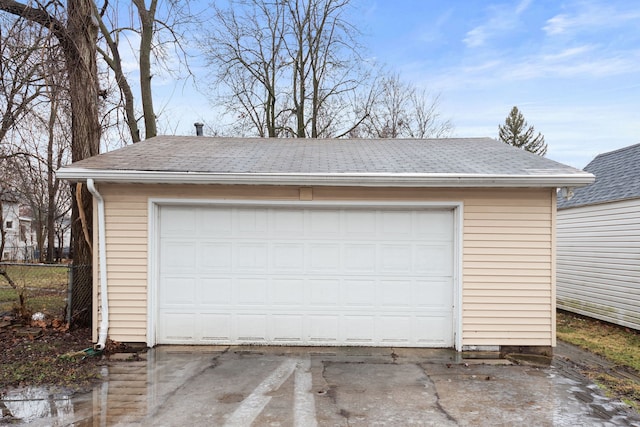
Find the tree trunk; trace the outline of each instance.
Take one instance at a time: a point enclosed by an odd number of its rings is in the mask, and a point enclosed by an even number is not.
[[[6,234],[4,226],[5,222],[4,220],[3,197],[4,195],[0,187],[0,261],[2,261],[4,256],[4,250],[6,242]]]
[[[72,162],[78,161],[98,154],[101,130],[98,118],[98,87],[96,57],[97,27],[92,19],[93,5],[91,0],[68,0],[68,33],[73,39],[74,49],[65,47],[65,56],[68,75],[72,114]],[[75,187],[82,184],[72,184],[72,242],[74,266],[91,265],[93,260],[91,244],[92,240],[92,197],[84,184],[80,192],[81,200],[77,200]],[[74,306],[76,302],[84,302],[85,314],[75,320],[79,324],[89,324],[91,317],[91,306],[92,282],[91,275],[84,275],[83,280],[74,280],[73,289]],[[86,228],[89,235],[85,235],[83,225],[80,220],[80,209],[87,221]]]
[[[57,116],[57,106],[55,88],[52,94],[50,107],[47,153],[47,208],[46,219],[47,241],[47,247],[46,262],[50,263],[54,263],[55,233],[55,204],[54,181],[54,167],[53,160],[54,138],[54,128]]]
[[[141,97],[145,127],[145,139],[153,137],[157,135],[156,120],[154,111],[151,84],[152,75],[151,74],[151,64],[150,59],[153,34],[153,29],[157,0],[152,1],[147,11],[143,0],[134,0],[133,2],[137,7],[141,22],[142,28],[140,46],[140,75]]]

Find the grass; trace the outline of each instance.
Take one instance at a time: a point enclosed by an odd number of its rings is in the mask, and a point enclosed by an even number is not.
[[[65,288],[68,280],[68,266],[37,264],[12,264],[10,265],[5,265],[4,268],[12,279],[19,286],[23,286],[31,288],[46,289],[58,289]]]
[[[565,312],[558,312],[557,319],[557,335],[559,339],[577,346],[599,355],[636,376],[640,376],[640,332],[632,329]],[[640,382],[636,381],[631,378],[622,378],[594,369],[589,369],[584,373],[594,381],[610,395],[620,399],[640,411]]]
[[[31,312],[39,311],[51,314],[57,317],[63,315],[65,305],[65,301],[68,278],[68,270],[66,266],[53,265],[14,264],[2,266],[18,287],[24,293],[27,310]],[[10,286],[4,278],[0,276],[0,312],[11,311],[18,303],[18,292]]]
[[[604,357],[617,365],[626,366],[640,373],[640,333],[635,330],[568,313],[558,312],[557,333],[558,338]]]

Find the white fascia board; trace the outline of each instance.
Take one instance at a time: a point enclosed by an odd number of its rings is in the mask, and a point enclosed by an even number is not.
[[[161,184],[216,184],[239,185],[281,185],[340,186],[397,187],[581,187],[592,183],[596,179],[591,173],[560,174],[534,174],[512,175],[478,174],[456,174],[436,173],[432,174],[410,173],[352,173],[318,174],[280,173],[212,173],[190,172],[126,171],[71,168],[63,168],[56,172],[57,178],[73,181],[85,181],[90,178],[97,182]]]

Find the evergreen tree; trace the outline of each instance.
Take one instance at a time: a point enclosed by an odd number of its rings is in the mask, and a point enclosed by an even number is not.
[[[524,117],[517,107],[514,106],[505,121],[505,124],[499,126],[499,139],[503,142],[525,150],[541,156],[545,155],[547,151],[547,145],[544,140],[544,136],[540,133],[535,136],[535,130],[533,126],[529,126]]]

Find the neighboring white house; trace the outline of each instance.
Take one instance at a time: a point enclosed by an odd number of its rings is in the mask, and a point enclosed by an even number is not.
[[[570,201],[558,196],[557,233],[557,306],[562,309],[640,330],[640,143],[621,149],[599,155],[584,169],[597,177],[594,184],[576,190]]]
[[[2,216],[3,230],[5,234],[5,243],[2,255],[2,261],[28,261],[34,259],[35,249],[37,245],[35,234],[32,228],[32,218],[28,207],[20,204],[19,199],[16,195],[10,192],[4,192],[2,195]]]

